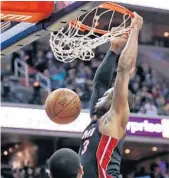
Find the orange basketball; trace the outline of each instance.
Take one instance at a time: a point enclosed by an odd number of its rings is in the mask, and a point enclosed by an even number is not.
[[[73,91],[69,89],[63,88],[59,89],[58,89],[49,94],[46,100],[45,106],[45,110],[49,118],[54,122],[58,124],[67,124],[72,122],[79,116],[81,109],[81,102],[79,96]]]

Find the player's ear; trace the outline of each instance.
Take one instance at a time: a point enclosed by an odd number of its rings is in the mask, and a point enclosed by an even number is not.
[[[53,178],[53,175],[52,177],[51,173],[49,169],[47,169],[48,176],[49,178]]]
[[[84,166],[80,166],[79,171],[78,169],[78,174],[77,178],[82,178],[84,174],[83,167]]]
[[[48,174],[49,178],[53,178],[52,177],[50,173]]]

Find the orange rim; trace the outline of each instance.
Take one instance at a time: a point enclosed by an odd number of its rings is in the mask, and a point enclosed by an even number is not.
[[[102,4],[98,7],[101,8],[107,9],[109,10],[116,11],[120,13],[126,15],[124,14],[128,14],[131,18],[134,18],[134,14],[129,10],[126,8],[115,3],[110,2],[106,2]],[[75,29],[78,25],[79,30],[83,32],[86,31],[91,31],[92,29],[92,27],[82,24],[81,25],[81,21],[74,20],[72,21],[71,22],[72,27],[75,27]],[[94,32],[99,34],[103,35],[109,32],[110,31],[107,31],[99,29],[94,29]]]

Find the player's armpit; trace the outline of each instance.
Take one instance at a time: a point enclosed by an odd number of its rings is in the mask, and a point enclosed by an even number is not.
[[[119,140],[124,136],[126,129],[125,130],[127,123],[122,122],[125,124],[123,125],[118,121],[121,120],[128,120],[128,116],[129,117],[127,114],[123,116],[113,115],[108,115],[111,113],[108,113],[104,116],[103,116],[99,123],[99,130],[101,134],[117,139],[119,139]]]
[[[113,137],[119,139],[124,135],[130,112],[129,108],[128,99],[128,85],[130,77],[130,73],[125,70],[118,70],[117,74],[116,79],[115,85],[113,93],[112,104],[110,110],[103,116],[102,117],[100,122],[99,125],[100,132],[105,135]]]
[[[103,134],[117,139],[121,139],[124,135],[126,131],[126,127],[128,122],[130,112],[128,107],[125,107],[124,110],[121,115],[116,114],[115,111],[111,110],[104,115],[101,119],[99,123],[99,132]]]

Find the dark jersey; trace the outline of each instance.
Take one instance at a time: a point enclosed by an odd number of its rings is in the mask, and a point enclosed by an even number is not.
[[[84,174],[83,178],[110,178],[114,177],[115,178],[120,177],[120,171],[121,155],[121,151],[123,143],[123,141],[120,141],[114,138],[103,135],[99,132],[98,125],[98,120],[93,120],[87,127],[84,131],[81,139],[81,143],[79,153],[81,163],[84,169]]]

